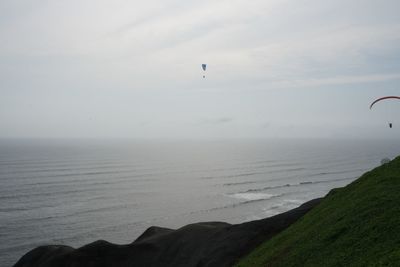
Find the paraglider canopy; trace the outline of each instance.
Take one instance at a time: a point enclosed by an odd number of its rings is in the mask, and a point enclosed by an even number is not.
[[[386,97],[382,97],[375,100],[371,103],[370,108],[371,110],[374,105],[375,104],[380,101],[388,99],[399,99],[400,101],[400,97],[398,96],[384,96]],[[388,123],[389,127],[390,128],[394,127],[393,126],[392,122],[390,122]]]
[[[398,96],[385,96],[387,97],[383,97],[379,98],[372,102],[371,106],[370,104],[370,108],[371,110],[374,105],[376,103],[383,100],[388,99],[400,99],[400,97]]]

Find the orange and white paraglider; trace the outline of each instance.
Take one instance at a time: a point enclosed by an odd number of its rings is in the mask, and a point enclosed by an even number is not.
[[[370,108],[371,110],[374,105],[376,103],[383,100],[390,99],[399,99],[400,101],[400,97],[398,96],[384,96],[386,97],[382,97],[375,100],[371,103]]]

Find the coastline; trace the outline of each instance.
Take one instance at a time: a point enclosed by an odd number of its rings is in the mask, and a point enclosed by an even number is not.
[[[222,222],[202,222],[187,225],[176,230],[154,226],[149,228],[132,243],[124,245],[116,245],[103,240],[99,240],[76,249],[68,246],[50,245],[38,247],[25,254],[13,267],[48,267],[53,266],[66,267],[147,266],[172,266],[238,266],[242,267],[269,266],[371,266],[391,266],[400,261],[400,253],[397,245],[400,241],[399,207],[400,199],[400,156],[365,173],[356,180],[346,186],[333,189],[324,197],[311,200],[294,209],[268,218],[237,224],[230,224]]]
[[[307,202],[294,209],[268,218],[237,224],[230,224],[222,222],[201,222],[187,225],[176,230],[154,226],[149,228],[132,243],[124,245],[116,245],[103,240],[99,240],[76,249],[68,246],[52,245],[38,247],[28,252],[20,258],[14,267],[25,267],[38,266],[42,267],[55,266],[122,266],[231,266],[241,258],[262,243],[284,230],[321,202],[322,198],[318,198]]]

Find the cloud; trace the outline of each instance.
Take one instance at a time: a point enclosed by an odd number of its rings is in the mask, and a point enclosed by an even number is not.
[[[219,117],[221,118],[205,119],[201,120],[201,123],[204,124],[213,124],[217,125],[226,124],[230,123],[234,121],[234,118],[230,117]]]
[[[66,123],[65,128],[75,136],[91,128],[89,132],[101,132],[104,125],[109,125],[111,133],[140,132],[143,127],[143,134],[160,135],[167,128],[166,121],[175,123],[171,135],[180,132],[201,134],[203,127],[220,135],[256,136],[257,131],[280,133],[279,124],[296,122],[297,127],[318,123],[318,117],[329,117],[337,125],[347,127],[335,107],[333,100],[352,98],[353,103],[346,108],[347,125],[360,120],[356,107],[364,107],[371,97],[378,94],[397,94],[397,84],[400,79],[400,20],[398,14],[400,2],[392,0],[365,0],[360,7],[360,1],[330,0],[321,1],[313,0],[292,1],[286,0],[215,0],[193,1],[165,0],[132,1],[120,0],[110,1],[102,0],[40,1],[34,4],[24,1],[5,0],[0,2],[0,71],[1,111],[0,124],[8,125],[10,134],[35,132],[39,136],[55,122],[49,115],[57,114],[57,121]],[[94,111],[103,121],[97,127],[75,127],[72,118],[86,117]],[[208,63],[207,79],[202,79],[201,63]],[[332,104],[330,110],[316,104],[322,102]],[[144,127],[143,121],[152,123]],[[331,86],[333,90],[321,90]],[[17,124],[13,118],[20,118]],[[35,124],[43,126],[40,130]]]
[[[388,74],[382,74],[357,75],[344,76],[344,75],[340,76],[324,78],[301,79],[297,79],[286,81],[278,81],[267,83],[270,88],[285,88],[308,87],[314,87],[332,85],[358,84],[367,83],[372,83],[388,81],[396,80],[400,80],[400,73]]]
[[[269,122],[265,122],[261,124],[261,128],[270,128],[272,124]]]

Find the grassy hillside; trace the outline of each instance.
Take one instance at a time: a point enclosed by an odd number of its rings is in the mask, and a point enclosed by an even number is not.
[[[333,190],[318,206],[308,213],[299,221],[280,234],[264,243],[239,262],[236,266],[282,266],[286,267],[295,266],[400,266],[400,156],[391,162],[366,173],[357,180],[343,188]]]

